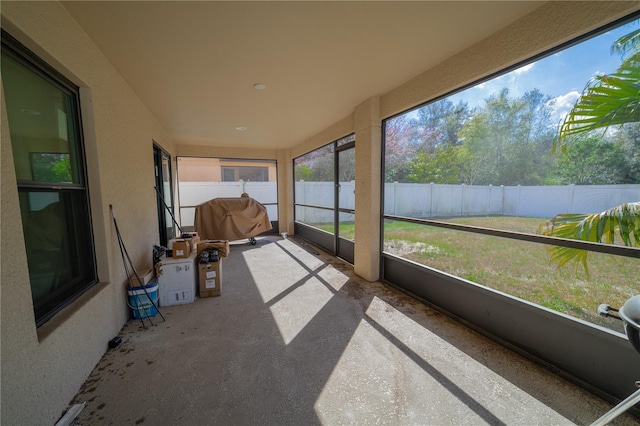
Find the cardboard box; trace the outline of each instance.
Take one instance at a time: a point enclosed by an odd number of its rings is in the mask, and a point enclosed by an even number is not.
[[[190,232],[186,232],[181,234],[181,236],[173,239],[169,242],[169,248],[171,249],[172,242],[176,240],[185,240],[190,242],[191,244],[191,251],[194,252],[196,251],[197,245],[200,241],[200,237],[195,232],[191,233]]]
[[[195,235],[190,238],[191,245],[191,251],[195,251],[197,250],[197,246],[200,242],[200,237],[196,235]]]
[[[135,274],[132,274],[130,278],[127,281],[127,285],[131,287],[142,287],[149,284],[151,280],[155,278],[155,269],[150,269],[141,273],[138,271],[138,277],[140,280],[139,282]]]
[[[170,244],[172,252],[172,258],[188,258],[191,253],[191,244],[190,240],[184,239],[172,239]]]
[[[199,258],[201,252],[208,248],[213,248],[219,251],[218,252],[220,257],[227,257],[229,252],[229,240],[205,240],[198,243],[197,248],[197,253],[196,258]]]
[[[198,265],[199,269],[199,294],[201,298],[219,296],[221,295],[222,273],[222,261],[217,262],[203,263]]]

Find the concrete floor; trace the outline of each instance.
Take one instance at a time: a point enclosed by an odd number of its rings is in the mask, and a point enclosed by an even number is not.
[[[421,425],[544,425],[589,424],[607,411],[611,405],[386,285],[364,281],[353,275],[351,266],[310,247],[295,238],[260,238],[255,246],[244,243],[231,245],[230,257],[223,259],[223,284],[221,297],[198,299],[192,304],[160,308],[167,322],[155,317],[153,326],[142,328],[139,321],[129,321],[121,331],[122,344],[106,353],[72,403],[88,403],[75,423],[79,425],[256,425],[358,424]],[[640,425],[639,419],[625,414],[614,423]]]

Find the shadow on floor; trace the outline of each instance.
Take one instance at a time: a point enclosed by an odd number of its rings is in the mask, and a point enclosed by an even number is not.
[[[230,256],[223,260],[222,297],[198,299],[193,304],[161,308],[167,322],[156,318],[152,327],[142,328],[139,322],[129,321],[122,330],[123,345],[106,353],[72,403],[88,402],[76,424],[183,424],[187,425],[310,424],[572,424],[588,424],[609,408],[608,404],[457,323],[404,294],[381,283],[368,283],[354,275],[351,266],[320,251],[310,251],[294,239],[260,238],[256,245],[232,244]],[[620,424],[637,424],[634,417],[621,418]]]

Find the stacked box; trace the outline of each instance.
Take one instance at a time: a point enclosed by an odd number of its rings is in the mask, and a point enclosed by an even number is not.
[[[218,250],[219,256],[222,257],[227,257],[229,253],[229,240],[203,240],[197,244],[197,258],[199,258],[202,251],[211,248]]]
[[[200,237],[196,235],[192,235],[192,237],[186,240],[190,241],[191,245],[191,251],[196,251],[197,247],[197,246],[200,242]]]
[[[174,238],[169,241],[168,246],[169,249],[172,250],[172,257],[179,258],[188,258],[192,252],[195,252],[198,244],[200,240],[199,236],[195,235],[186,238]]]
[[[199,294],[201,298],[219,296],[221,295],[222,273],[222,261],[214,262],[202,263],[198,265],[199,269]]]
[[[188,258],[190,255],[192,250],[191,249],[192,245],[189,239],[175,238],[169,241],[169,247],[172,251],[172,258]]]
[[[145,286],[151,282],[151,280],[155,278],[155,269],[150,269],[140,273],[136,273],[130,276],[127,281],[127,285],[130,287],[140,287]]]
[[[156,271],[158,278],[158,293],[160,306],[167,306],[190,303],[194,302],[198,286],[198,270],[195,261],[195,253],[192,253],[190,257],[185,259],[181,258],[168,258],[164,259],[156,265]]]

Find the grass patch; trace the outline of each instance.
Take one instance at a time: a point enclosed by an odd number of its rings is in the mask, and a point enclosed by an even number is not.
[[[638,259],[595,253],[589,253],[589,276],[583,270],[568,266],[559,268],[550,261],[549,246],[540,244],[445,229],[419,224],[387,221],[384,228],[385,251],[446,272],[560,312],[622,332],[621,323],[597,315],[597,306],[603,302],[619,308],[629,297],[637,294],[640,263]],[[535,233],[544,219],[508,217],[475,217],[448,220],[457,223],[520,232]],[[425,246],[436,249],[424,250]]]
[[[352,222],[343,222],[339,224],[339,237],[346,239],[353,241],[355,237],[355,224]],[[334,232],[334,228],[333,224],[327,224],[323,223],[321,224],[309,224],[309,225],[330,233],[333,234]]]
[[[384,221],[384,250],[407,259],[463,278],[537,304],[623,333],[621,322],[597,316],[597,306],[603,302],[618,308],[630,297],[638,293],[640,260],[636,259],[593,252],[589,254],[589,274],[570,265],[560,268],[550,261],[549,246],[541,244],[451,230],[420,224],[392,221]],[[538,227],[546,221],[538,218],[504,217],[466,217],[442,220],[449,222],[503,230],[536,234]],[[347,222],[340,224],[338,232],[341,237],[351,240],[355,239],[355,224]],[[333,224],[312,224],[318,228],[333,233]]]

